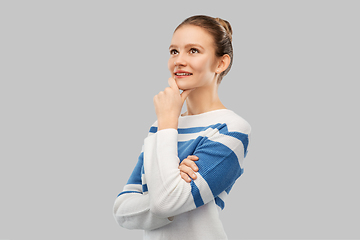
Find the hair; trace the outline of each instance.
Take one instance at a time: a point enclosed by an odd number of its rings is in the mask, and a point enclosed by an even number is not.
[[[220,18],[214,18],[209,16],[201,15],[196,15],[186,19],[176,28],[174,32],[184,25],[192,25],[200,27],[204,29],[213,37],[216,57],[221,57],[227,53],[230,57],[230,63],[226,70],[221,73],[218,78],[218,83],[220,83],[223,78],[230,70],[232,65],[233,59],[232,35],[232,30],[231,26],[229,22]]]

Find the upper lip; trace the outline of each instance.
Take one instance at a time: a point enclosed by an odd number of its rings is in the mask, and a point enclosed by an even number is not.
[[[180,73],[184,73],[193,74],[191,73],[186,71],[180,70],[178,70],[173,73],[175,74]]]

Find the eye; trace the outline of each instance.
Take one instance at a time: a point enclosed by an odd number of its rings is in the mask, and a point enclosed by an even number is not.
[[[199,53],[198,49],[194,48],[191,48],[190,51],[190,53],[195,54],[195,53]]]
[[[174,55],[178,53],[179,52],[175,49],[171,49],[170,52],[171,55]]]

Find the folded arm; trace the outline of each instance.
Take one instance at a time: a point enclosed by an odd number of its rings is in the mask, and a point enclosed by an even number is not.
[[[117,223],[121,226],[128,229],[135,229],[152,230],[166,225],[172,222],[167,218],[157,216],[150,211],[150,202],[149,195],[145,192],[143,192],[142,180],[141,179],[142,174],[143,158],[143,152],[139,158],[138,162],[122,192],[118,196],[114,203],[113,212],[114,217]]]
[[[155,134],[145,139],[144,148],[144,164],[150,198],[150,211],[158,216],[165,217],[171,217],[192,210],[205,204],[211,201],[225,191],[229,190],[237,178],[241,175],[243,171],[239,163],[243,158],[246,151],[244,143],[247,141],[247,135],[239,133],[233,136],[217,133],[211,138],[204,137],[202,141],[196,149],[194,153],[199,159],[197,163],[199,170],[196,174],[197,178],[188,183],[181,179],[179,167],[180,159],[178,158],[177,145],[177,130],[169,128],[159,131]]]

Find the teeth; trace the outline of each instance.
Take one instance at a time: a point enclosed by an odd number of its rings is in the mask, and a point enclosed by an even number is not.
[[[177,76],[179,76],[192,75],[190,73],[176,73]]]

